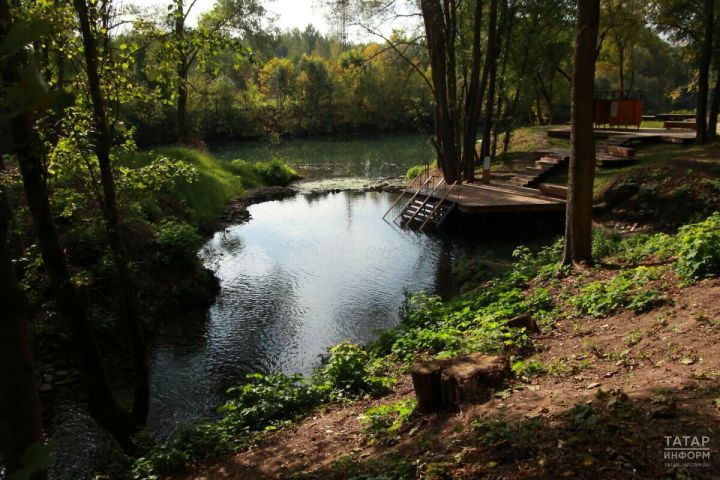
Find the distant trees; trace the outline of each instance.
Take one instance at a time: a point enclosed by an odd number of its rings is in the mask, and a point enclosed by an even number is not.
[[[600,11],[600,0],[578,0],[575,40],[574,64],[572,76],[571,145],[563,263],[568,264],[592,261],[592,207],[595,159],[595,150],[593,124],[594,120],[594,88],[595,68]]]
[[[296,76],[294,64],[285,58],[272,58],[260,69],[258,81],[262,92],[266,97],[275,99],[275,105],[278,111],[284,110],[286,98],[293,94],[296,84]]]
[[[720,93],[716,87],[720,86],[718,81],[710,94],[710,79],[713,63],[716,76],[720,73],[720,54],[714,45],[719,31],[717,26],[720,21],[720,9],[716,8],[716,0],[705,0],[698,2],[687,0],[656,0],[652,3],[651,20],[656,28],[670,37],[676,43],[685,45],[685,54],[697,67],[696,81],[692,85],[695,95],[697,134],[697,142],[704,142],[715,136],[717,117],[713,111],[713,103]],[[708,112],[712,118],[708,122]]]

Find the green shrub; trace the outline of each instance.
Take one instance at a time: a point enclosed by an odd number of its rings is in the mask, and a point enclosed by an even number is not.
[[[677,239],[673,236],[662,233],[654,234],[641,234],[623,239],[620,244],[615,253],[617,259],[624,262],[635,263],[648,260],[663,261],[669,260],[676,254],[677,248]]]
[[[416,406],[416,398],[410,398],[408,399],[402,399],[396,402],[369,409],[359,418],[360,422],[364,427],[363,432],[374,439],[384,443],[393,441],[396,437],[400,430],[410,417],[415,410]]]
[[[638,313],[647,311],[665,302],[667,297],[659,289],[647,287],[651,281],[656,280],[659,276],[657,268],[637,267],[637,268],[623,271],[608,281],[598,281],[590,283],[582,287],[578,295],[571,299],[571,303],[576,309],[579,314],[588,315],[595,317],[602,317],[610,315],[623,308],[629,308]]]
[[[165,189],[165,193],[175,202],[183,204],[191,211],[194,221],[201,223],[214,220],[222,212],[228,201],[242,193],[243,189],[242,178],[238,177],[230,168],[229,164],[219,160],[209,153],[184,147],[161,147],[151,151],[126,153],[121,156],[119,163],[137,168],[150,165],[159,158],[168,158],[175,165],[184,165],[185,170],[192,169],[192,177],[175,176],[172,188]]]
[[[286,186],[299,177],[296,171],[280,160],[278,159],[274,159],[269,162],[259,162],[254,165],[254,168],[258,175],[266,185],[275,186]]]
[[[546,372],[547,369],[543,363],[538,361],[520,360],[513,363],[511,367],[512,370],[515,375],[523,379],[528,379],[536,375]]]
[[[255,430],[266,429],[270,426],[278,425],[282,421],[290,420],[328,399],[328,390],[325,386],[304,381],[301,375],[287,376],[283,374],[264,375],[251,373],[248,377],[249,382],[241,386],[231,388],[227,391],[233,398],[225,403],[219,410],[226,415],[224,421],[233,425],[236,430]]]
[[[716,212],[705,220],[701,222],[681,227],[677,235],[678,259],[676,266],[676,270],[681,277],[689,281],[714,276],[720,274],[720,213]]]
[[[157,248],[157,256],[160,262],[167,265],[177,263],[190,264],[197,261],[197,252],[201,244],[202,240],[194,227],[186,223],[172,219],[167,219],[161,223],[155,235],[155,244]]]
[[[258,187],[262,185],[263,181],[259,176],[255,168],[255,166],[241,159],[237,159],[230,162],[230,170],[239,177],[243,187],[248,188]]]
[[[406,173],[406,177],[407,179],[412,180],[426,172],[427,168],[425,165],[418,165],[409,168]]]
[[[329,360],[322,370],[322,378],[327,382],[327,386],[333,390],[334,396],[360,396],[368,394],[376,394],[386,390],[387,385],[383,378],[374,376],[370,370],[369,365],[370,358],[368,352],[359,345],[347,341],[343,341],[331,348]]]

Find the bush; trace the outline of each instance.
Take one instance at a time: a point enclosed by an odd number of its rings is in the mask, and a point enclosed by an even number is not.
[[[702,222],[681,227],[677,236],[678,245],[678,258],[676,269],[679,275],[683,278],[690,281],[713,276],[720,274],[720,213],[716,212]]]
[[[251,373],[248,377],[249,382],[241,386],[229,389],[227,393],[236,397],[227,402],[220,408],[221,412],[226,414],[224,421],[233,424],[236,430],[244,429],[249,430],[266,429],[270,426],[278,425],[282,421],[290,420],[325,401],[328,397],[328,390],[325,386],[312,383],[306,383],[300,375],[287,376],[283,374],[264,375]]]
[[[257,162],[254,166],[256,172],[266,185],[273,186],[286,186],[299,177],[296,171],[278,159],[275,159],[269,162]]]
[[[667,297],[657,288],[649,288],[648,284],[659,277],[657,268],[638,267],[634,269],[623,271],[608,281],[598,281],[590,283],[582,287],[578,295],[571,300],[571,304],[577,309],[578,313],[598,317],[610,315],[623,308],[629,308],[638,313],[647,311],[665,302]]]
[[[416,405],[416,398],[402,399],[392,404],[384,405],[369,409],[359,418],[360,423],[364,425],[364,433],[381,442],[386,443],[393,441],[403,426],[414,412]]]
[[[155,235],[155,243],[158,249],[157,256],[160,262],[167,265],[175,263],[191,264],[197,261],[197,252],[201,244],[202,240],[194,227],[186,223],[173,219],[167,219],[161,223]]]
[[[359,345],[347,341],[343,341],[331,348],[329,360],[322,370],[322,376],[327,383],[327,386],[333,390],[335,396],[360,396],[368,394],[377,394],[387,389],[387,385],[383,378],[372,375],[369,368],[370,358],[368,352]]]
[[[240,181],[245,188],[249,188],[261,186],[263,184],[263,180],[259,176],[255,168],[255,166],[241,159],[237,159],[230,162],[230,171],[240,178]]]

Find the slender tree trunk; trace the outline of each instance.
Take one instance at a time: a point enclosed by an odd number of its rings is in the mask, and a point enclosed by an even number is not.
[[[708,106],[709,74],[713,47],[712,49],[714,21],[714,8],[715,0],[705,0],[704,19],[704,38],[701,50],[698,80],[698,89],[696,110],[697,142],[702,143],[706,142],[708,138],[708,124],[707,120]]]
[[[497,117],[502,120],[501,126],[507,130],[506,126],[507,122],[507,114],[509,107],[509,100],[507,90],[507,82],[506,75],[507,65],[511,51],[512,28],[514,21],[515,11],[508,8],[508,4],[507,0],[503,0],[501,15],[505,41],[501,43],[499,50],[503,60],[500,73],[500,77],[497,100]],[[492,157],[496,159],[497,153],[499,132],[497,124],[492,132]]]
[[[178,143],[188,143],[187,114],[187,98],[188,100],[187,85],[188,70],[185,52],[185,47],[183,43],[185,40],[185,22],[184,3],[182,0],[177,3],[177,8],[175,16],[175,32],[176,44],[178,58],[176,67],[178,79],[177,90],[177,97],[178,95],[176,117],[177,139]]]
[[[719,51],[716,61],[716,73],[715,84],[712,93],[709,112],[708,135],[708,140],[713,140],[717,139],[718,134],[717,130],[718,118],[720,111],[720,53]]]
[[[595,160],[595,151],[593,129],[593,106],[595,66],[599,19],[599,0],[577,0],[577,23],[576,27],[572,95],[571,157],[570,161],[563,263],[592,262],[592,207]]]
[[[622,47],[620,41],[616,40],[616,45],[618,49],[618,70],[620,89],[621,95],[625,96],[625,72],[624,68],[625,56],[625,51],[624,44]]]
[[[488,49],[487,60],[489,67],[489,81],[485,109],[481,150],[480,158],[483,159],[490,154],[490,145],[491,131],[493,123],[497,70],[498,46],[500,42],[498,38],[497,19],[497,0],[491,0],[490,7],[489,18]]]
[[[464,167],[466,181],[470,182],[474,182],[475,156],[475,145],[479,122],[479,115],[481,107],[481,99],[483,94],[480,90],[480,72],[482,54],[480,50],[481,38],[483,0],[475,0],[475,9],[473,35],[472,64],[470,74],[470,83],[465,104],[465,115],[463,139],[463,156],[462,163]]]
[[[145,425],[149,406],[149,382],[147,353],[142,324],[139,313],[137,295],[129,265],[127,252],[121,234],[121,222],[117,205],[116,190],[111,160],[111,152],[113,132],[106,113],[105,101],[102,91],[96,37],[92,30],[88,6],[85,0],[73,0],[79,17],[88,77],[89,91],[91,99],[95,129],[95,151],[98,161],[103,194],[102,205],[108,239],[116,268],[121,300],[122,315],[131,334],[135,369],[135,388],[133,406],[133,415],[138,426]]]
[[[0,185],[0,303],[3,311],[0,317],[0,450],[3,454],[5,466],[10,474],[22,467],[21,456],[31,445],[43,443],[43,434],[40,401],[37,389],[31,343],[31,338],[26,315],[24,298],[16,278],[13,268],[8,240],[10,229],[11,213],[5,192]],[[0,39],[5,37],[4,27],[0,24]],[[4,171],[4,164],[0,155],[0,173]],[[4,23],[6,16],[4,12],[0,16],[0,22]],[[40,473],[36,478],[45,478],[44,473]],[[3,1],[0,9],[8,5]]]

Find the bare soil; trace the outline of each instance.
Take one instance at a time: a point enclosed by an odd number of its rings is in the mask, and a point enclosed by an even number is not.
[[[675,285],[669,293],[669,304],[639,316],[629,311],[607,318],[562,319],[551,329],[534,336],[539,349],[530,359],[542,362],[549,371],[528,381],[514,380],[484,404],[466,405],[457,413],[426,416],[414,415],[391,444],[374,441],[364,432],[358,417],[368,408],[415,396],[409,374],[401,374],[391,394],[382,398],[327,406],[291,427],[266,436],[258,445],[216,464],[199,466],[177,478],[191,479],[362,478],[455,478],[464,479],[591,478],[595,479],[656,478],[719,478],[720,412],[718,405],[720,394],[720,278],[682,288]],[[699,466],[672,466],[663,457],[664,440],[667,435],[707,435],[710,439],[711,459],[699,461]]]
[[[662,162],[633,169],[620,175],[611,182],[602,194],[603,208],[598,212],[597,219],[618,230],[636,229],[672,232],[682,225],[703,219],[714,212],[720,210],[720,164],[717,160],[720,156],[720,145],[713,145],[696,152]]]

